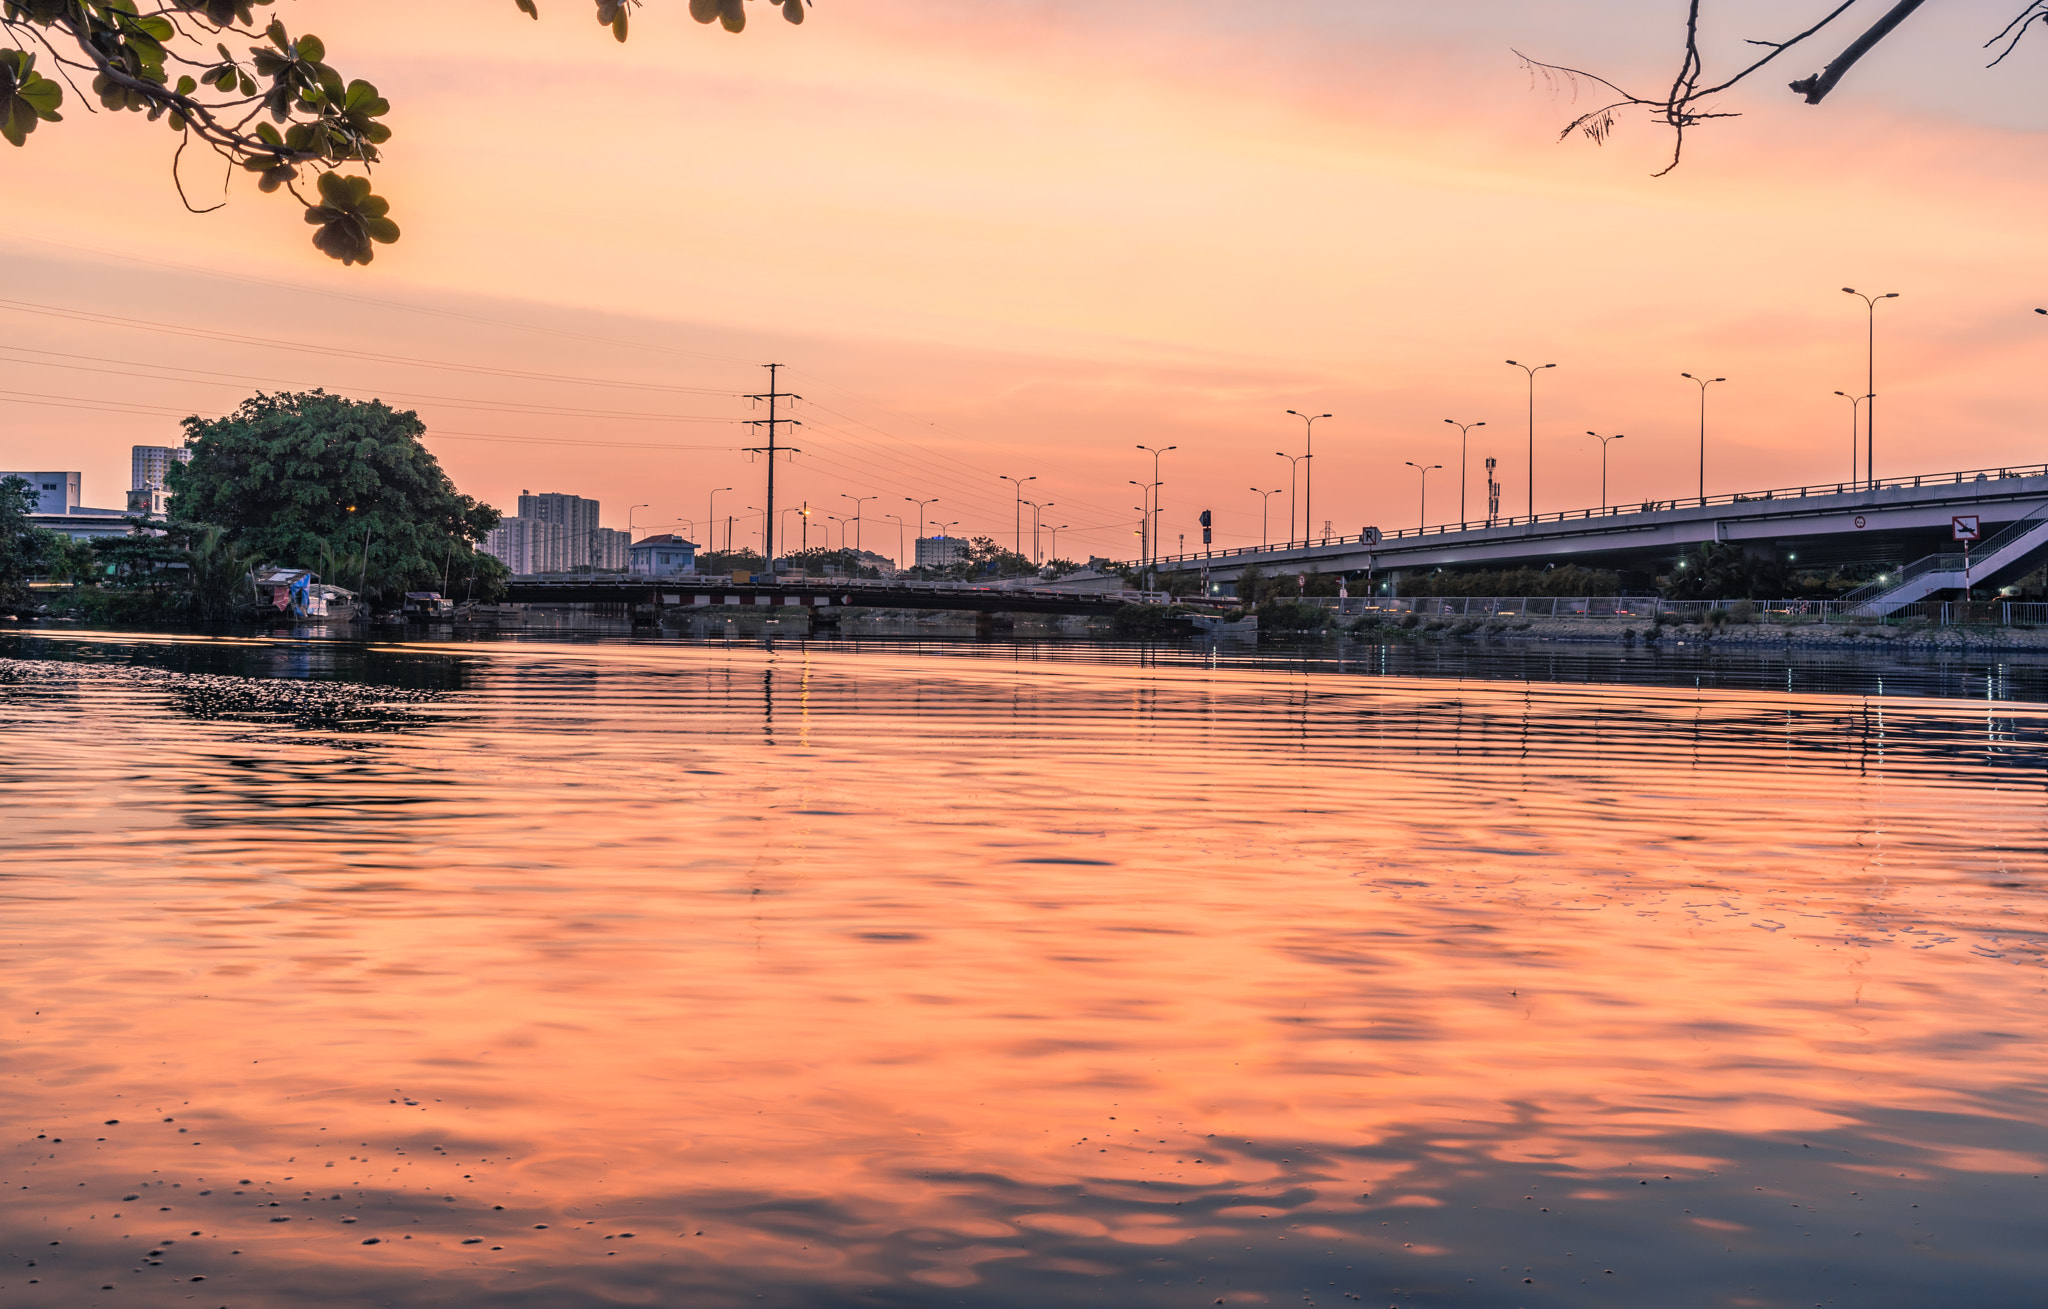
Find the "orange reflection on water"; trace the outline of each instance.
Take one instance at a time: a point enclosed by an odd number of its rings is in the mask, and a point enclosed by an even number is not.
[[[2042,719],[2031,709],[1848,699],[971,660],[872,652],[523,646],[385,651],[380,660],[460,663],[445,689],[247,680],[122,662],[15,664],[5,685],[11,1036],[9,1239],[55,1253],[0,1277],[8,1303],[64,1304],[105,1284],[147,1301],[230,1285],[240,1305],[401,1295],[403,1302],[755,1302],[1187,1303],[1197,1283],[1247,1304],[1335,1291],[1461,1303],[1722,1303],[1743,1286],[1909,1304],[1962,1253],[1991,1296],[2039,1271],[2038,1246],[2005,1237],[1999,1214],[2034,1197],[2048,1144],[2038,1126]],[[1947,1232],[1937,1260],[1911,1225],[1939,1211]]]

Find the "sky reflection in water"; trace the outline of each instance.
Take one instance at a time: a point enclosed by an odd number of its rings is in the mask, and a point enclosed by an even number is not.
[[[2037,1303],[2043,1276],[2043,784],[2048,710],[2021,704],[1331,673],[867,648],[504,643],[432,648],[78,638],[0,647],[6,1042],[0,1296],[8,1305],[859,1304],[1901,1305]]]

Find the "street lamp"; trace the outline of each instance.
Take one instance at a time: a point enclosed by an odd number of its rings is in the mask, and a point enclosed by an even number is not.
[[[1262,498],[1261,539],[1260,543],[1262,547],[1268,544],[1270,540],[1267,513],[1271,495],[1280,493],[1280,489],[1267,490],[1251,487],[1253,493],[1260,494]]]
[[[1417,469],[1421,475],[1421,510],[1418,531],[1426,530],[1426,480],[1427,472],[1440,469],[1441,465],[1424,466],[1411,461],[1404,461],[1409,466]]]
[[[1874,307],[1879,300],[1897,298],[1899,293],[1886,293],[1874,297],[1844,286],[1843,292],[1865,300],[1867,308],[1867,381],[1865,399],[1864,427],[1865,447],[1864,472],[1868,484],[1875,490],[1874,456]]]
[[[1860,432],[1859,411],[1865,397],[1854,395],[1838,390],[1834,394],[1850,399],[1852,403],[1852,427],[1851,436],[1852,470],[1849,484],[1852,488],[1857,485],[1860,454],[1859,445]]]
[[[1288,413],[1304,419],[1306,428],[1305,458],[1310,465],[1303,471],[1303,535],[1305,540],[1309,535],[1312,518],[1312,437],[1313,421],[1333,416],[1327,413],[1311,416],[1289,409]]]
[[[1306,456],[1289,455],[1285,452],[1276,451],[1276,456],[1290,460],[1290,516],[1288,545],[1291,547],[1295,539],[1294,528],[1296,507],[1298,502],[1297,485],[1297,476],[1300,460]]]
[[[1467,476],[1467,462],[1466,453],[1469,430],[1474,427],[1487,425],[1482,421],[1467,423],[1461,423],[1449,418],[1444,420],[1447,424],[1459,427],[1461,435],[1460,474],[1460,521],[1461,527],[1467,520],[1466,480]]]
[[[1014,552],[1021,555],[1021,510],[1023,502],[1021,487],[1026,481],[1037,480],[1035,476],[1020,479],[1006,475],[999,475],[999,480],[1011,480],[1015,486],[1016,498],[1014,532]]]
[[[1603,436],[1588,429],[1587,435],[1593,436],[1601,442],[1601,509],[1607,508],[1607,458],[1609,444],[1615,440],[1625,439],[1624,434],[1614,434],[1610,436]]]
[[[1155,468],[1150,497],[1151,505],[1151,525],[1149,537],[1152,555],[1156,558],[1159,551],[1159,520],[1162,508],[1159,488],[1164,485],[1160,475],[1160,457],[1166,452],[1178,449],[1177,445],[1155,448],[1139,444],[1135,448],[1154,454]]]
[[[852,520],[855,526],[855,549],[857,553],[862,550],[861,535],[861,505],[867,499],[879,499],[879,495],[861,496],[854,496],[848,493],[840,493],[841,497],[855,500],[855,513]],[[844,547],[842,527],[842,549]]]
[[[1700,391],[1699,436],[1699,495],[1703,505],[1705,500],[1704,487],[1704,463],[1706,424],[1706,393],[1708,386],[1714,383],[1723,382],[1728,379],[1719,377],[1708,379],[1694,376],[1688,372],[1683,372],[1680,376],[1696,382]]]
[[[1049,534],[1051,542],[1050,553],[1051,559],[1056,560],[1060,558],[1057,548],[1057,532],[1066,529],[1068,525],[1051,526],[1046,529]]]
[[[765,523],[765,511],[755,506],[745,506],[750,513],[761,514]],[[728,532],[728,547],[730,550],[730,532]]]
[[[897,521],[899,528],[899,546],[895,564],[900,571],[904,566],[902,562],[904,555],[904,532],[906,524],[901,515],[890,513],[881,516]]]
[[[1034,544],[1033,561],[1035,565],[1043,562],[1040,554],[1040,542],[1042,519],[1042,509],[1053,506],[1054,502],[1035,502],[1025,501],[1034,508]]]
[[[926,534],[925,521],[925,507],[930,504],[939,502],[939,498],[919,499],[912,497],[905,497],[905,501],[918,504],[919,521],[918,538],[924,538]]]
[[[1513,360],[1507,360],[1508,365],[1524,369],[1528,376],[1528,514],[1532,522],[1534,518],[1533,501],[1533,433],[1534,429],[1533,380],[1536,372],[1555,367],[1555,363],[1538,366],[1525,365]]]
[[[633,537],[634,528],[633,521],[633,513],[637,508],[644,507],[651,507],[651,504],[643,503],[638,505],[629,506],[629,542]]]
[[[1139,535],[1141,539],[1139,564],[1143,565],[1149,563],[1151,555],[1150,547],[1152,524],[1151,508],[1153,488],[1130,478],[1127,483],[1140,489],[1143,504],[1137,508],[1141,515]]]
[[[716,516],[715,511],[715,496],[722,491],[731,491],[732,487],[712,489],[707,499],[707,523],[710,533],[715,535]],[[729,525],[727,534],[726,549],[727,553],[731,552],[731,531]]]

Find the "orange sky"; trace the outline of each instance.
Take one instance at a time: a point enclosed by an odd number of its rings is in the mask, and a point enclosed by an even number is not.
[[[738,38],[689,23],[679,0],[654,0],[621,48],[567,0],[530,23],[501,0],[442,0],[434,6],[300,0],[278,10],[392,99],[395,135],[377,179],[406,235],[368,268],[342,269],[313,252],[294,208],[241,187],[222,213],[186,216],[168,182],[169,133],[67,104],[67,120],[0,154],[15,215],[0,240],[11,302],[148,321],[161,331],[2,307],[0,467],[82,467],[89,504],[119,504],[130,443],[175,441],[177,414],[222,411],[256,386],[322,386],[420,409],[437,452],[463,489],[506,508],[523,487],[600,497],[609,524],[703,523],[707,490],[720,486],[719,517],[761,504],[761,468],[736,452],[762,360],[787,362],[809,426],[779,491],[838,513],[868,494],[864,543],[893,556],[903,496],[940,496],[936,519],[1008,537],[1012,502],[997,474],[1036,475],[1066,555],[1129,554],[1143,444],[1167,443],[1166,543],[1212,507],[1223,545],[1259,536],[1257,487],[1284,486],[1300,407],[1338,415],[1319,426],[1314,518],[1344,531],[1416,520],[1413,461],[1449,465],[1431,478],[1430,520],[1455,516],[1457,441],[1443,418],[1474,419],[1472,513],[1484,454],[1501,456],[1510,510],[1526,495],[1524,383],[1503,359],[1558,363],[1539,390],[1535,501],[1544,510],[1598,502],[1598,431],[1628,434],[1612,453],[1613,500],[1687,494],[1696,481],[1696,396],[1681,370],[1728,376],[1712,397],[1709,492],[1846,477],[1849,392],[1863,377],[1862,309],[1836,288],[1898,290],[1880,330],[1880,474],[2038,461],[2048,282],[2038,232],[2048,188],[2038,42],[1984,73],[1975,16],[1918,18],[1817,110],[1763,80],[1728,97],[1747,116],[1703,129],[1678,173],[1652,180],[1665,139],[1634,121],[1605,149],[1553,140],[1569,106],[1531,84],[1512,47],[1653,84],[1667,74],[1676,19],[1610,0],[1413,12],[1409,6],[1324,0],[1251,16],[1217,0],[1159,9],[1050,0],[825,0],[801,29],[763,19]],[[1778,32],[1769,6],[1728,1],[1716,40]],[[190,335],[192,328],[389,356],[373,361]]]

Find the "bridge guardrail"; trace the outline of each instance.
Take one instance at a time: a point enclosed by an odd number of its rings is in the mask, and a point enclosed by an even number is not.
[[[1758,620],[1789,624],[1848,625],[1902,625],[1917,622],[1938,626],[1965,624],[1998,625],[2048,625],[2048,603],[2020,601],[1932,601],[1907,603],[1884,615],[1868,614],[1864,603],[1842,599],[1792,599],[1741,601],[1683,601],[1625,595],[1621,597],[1398,597],[1308,598],[1302,602],[1337,611],[1341,617],[1414,614],[1420,617],[1493,619],[1533,617],[1580,617],[1653,621],[1659,615],[1694,622],[1716,611],[1727,613],[1746,602]]]

